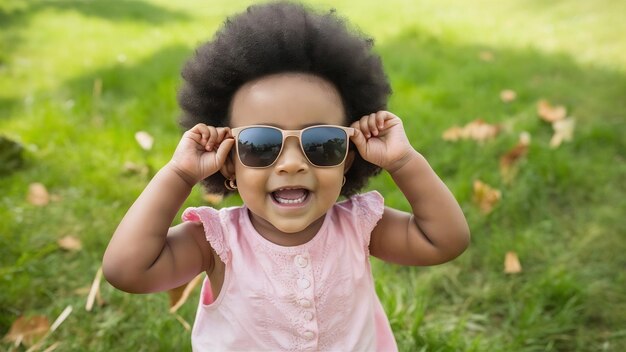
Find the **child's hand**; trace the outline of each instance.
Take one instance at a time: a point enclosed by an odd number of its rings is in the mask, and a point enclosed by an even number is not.
[[[359,120],[354,122],[351,127],[355,128],[356,132],[351,138],[352,141],[356,146],[361,156],[367,161],[383,168],[390,173],[401,168],[411,155],[413,148],[409,142],[403,127],[401,119],[395,115],[387,111],[379,111],[379,112],[364,116]]]
[[[201,180],[215,173],[221,168],[225,161],[231,148],[234,144],[234,140],[231,136],[229,127],[218,127],[218,128],[200,123],[184,133],[175,151],[170,164],[181,177],[192,186]]]

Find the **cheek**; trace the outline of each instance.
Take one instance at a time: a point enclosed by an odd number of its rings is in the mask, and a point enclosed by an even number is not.
[[[331,190],[335,193],[339,194],[341,189],[344,175],[342,169],[328,169],[319,173],[317,178],[319,182],[319,188],[322,190]]]
[[[256,193],[265,191],[266,175],[262,171],[258,170],[251,169],[243,167],[239,168],[236,167],[236,176],[238,188],[239,192],[243,199],[248,194]]]

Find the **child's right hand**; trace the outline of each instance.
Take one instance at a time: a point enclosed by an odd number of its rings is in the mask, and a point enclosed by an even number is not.
[[[235,141],[232,137],[228,127],[218,127],[218,128],[200,123],[184,133],[177,147],[169,164],[186,182],[192,186],[203,179],[217,172],[223,165]]]

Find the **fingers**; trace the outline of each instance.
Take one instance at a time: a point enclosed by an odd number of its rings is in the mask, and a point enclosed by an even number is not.
[[[399,119],[398,117],[387,111],[378,111],[378,112],[363,116],[360,120],[352,124],[352,127],[359,129],[362,134],[367,138],[375,137],[377,136],[388,127],[387,121],[393,119]]]
[[[223,140],[219,145],[216,151],[216,161],[217,165],[223,165],[227,158],[229,153],[235,142],[234,138],[230,138]]]
[[[227,140],[230,136],[230,127],[219,127],[209,126],[203,123],[199,123],[192,128],[186,132],[186,135],[197,143],[204,149],[209,152],[215,151],[226,138]]]

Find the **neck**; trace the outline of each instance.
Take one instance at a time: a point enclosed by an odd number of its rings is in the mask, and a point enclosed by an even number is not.
[[[293,233],[282,232],[268,221],[256,215],[248,210],[249,216],[252,224],[255,229],[262,237],[271,242],[280,246],[291,247],[304,244],[312,240],[319,231],[325,219],[325,214],[313,222],[311,224],[301,231]]]

